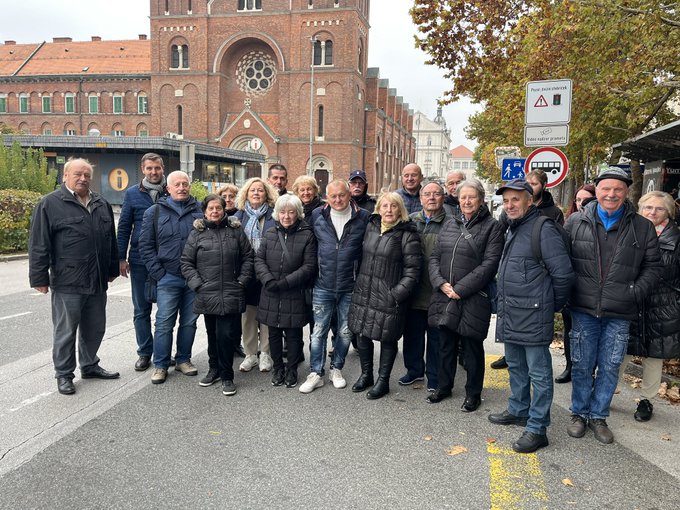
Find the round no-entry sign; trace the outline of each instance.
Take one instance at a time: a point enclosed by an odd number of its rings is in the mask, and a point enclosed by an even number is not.
[[[543,170],[546,174],[548,179],[546,188],[550,188],[559,185],[567,177],[569,165],[566,155],[561,150],[550,147],[543,147],[533,151],[527,158],[525,164],[525,174],[538,169]]]

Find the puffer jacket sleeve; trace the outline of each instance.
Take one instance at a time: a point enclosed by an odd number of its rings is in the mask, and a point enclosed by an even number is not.
[[[443,276],[442,278],[440,263],[441,249],[441,241],[442,235],[447,229],[446,225],[440,233],[435,244],[432,252],[429,258],[428,271],[433,291],[435,292],[444,284],[448,282]]]
[[[403,269],[401,277],[399,281],[390,291],[398,304],[405,302],[411,295],[417,286],[420,276],[421,271],[422,255],[421,244],[419,236],[416,231],[407,231],[403,233],[401,242],[402,246]]]
[[[554,300],[554,310],[559,311],[566,303],[570,294],[571,288],[575,281],[575,275],[567,249],[564,245],[564,241],[557,227],[552,223],[548,221],[543,224],[540,238],[542,258],[548,272],[552,281]]]
[[[189,287],[195,292],[199,289],[203,282],[197,269],[198,236],[199,232],[196,230],[192,230],[185,244],[182,255],[181,254],[180,265],[182,274],[186,280]]]
[[[317,240],[310,231],[303,252],[303,262],[301,266],[283,278],[285,289],[304,288],[309,287],[312,280],[317,271]]]
[[[52,251],[52,242],[49,219],[49,215],[46,209],[48,197],[44,197],[35,208],[33,212],[29,241],[29,280],[32,288],[49,286],[50,282],[49,275],[50,260]]]
[[[129,188],[125,193],[117,227],[117,241],[120,260],[126,260],[134,221],[133,212],[133,208],[131,203],[133,199],[131,194],[131,190]]]
[[[268,248],[269,235],[262,236],[262,238],[258,249],[254,256],[254,268],[257,279],[265,286],[270,281],[276,280],[271,272],[266,262],[267,256],[267,251],[273,249],[272,245]]]
[[[156,204],[145,211],[138,247],[140,254],[149,273],[158,282],[165,274],[165,270],[157,257],[156,232],[154,222],[154,210],[160,206]]]
[[[239,274],[237,280],[244,288],[255,278],[254,257],[254,251],[243,229],[238,228],[238,241],[242,257],[242,261]]]
[[[495,219],[489,218],[485,221],[493,222],[486,242],[486,246],[478,246],[478,250],[483,251],[481,264],[477,265],[474,269],[462,278],[457,281],[454,286],[454,291],[463,299],[469,298],[485,288],[494,277],[497,271],[503,249],[504,241],[501,225]],[[477,240],[478,245],[481,242]]]
[[[650,293],[661,277],[663,268],[657,236],[653,225],[651,221],[639,221],[641,218],[636,217],[640,226],[640,231],[644,230],[644,241],[645,251],[638,275],[635,281],[635,295],[639,306],[643,305],[645,299]],[[639,228],[634,222],[631,228]]]

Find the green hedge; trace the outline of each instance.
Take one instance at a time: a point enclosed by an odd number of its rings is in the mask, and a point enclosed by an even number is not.
[[[30,219],[33,209],[42,197],[41,193],[30,191],[11,189],[0,190],[0,253],[7,253],[27,251]]]

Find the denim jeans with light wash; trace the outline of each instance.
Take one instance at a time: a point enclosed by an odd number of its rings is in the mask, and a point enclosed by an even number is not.
[[[529,346],[510,343],[505,343],[505,355],[508,366],[511,393],[508,404],[508,412],[515,416],[528,417],[526,430],[536,434],[545,434],[547,428],[550,424],[550,411],[553,398],[553,381],[552,360],[548,345]]]
[[[170,361],[173,336],[173,329],[179,313],[179,324],[177,332],[177,340],[176,363],[179,364],[190,360],[196,329],[197,315],[192,310],[195,293],[187,286],[183,278],[168,273],[158,282],[157,291],[157,309],[153,344],[154,364],[156,368],[168,368]]]
[[[348,314],[352,293],[338,293],[314,287],[313,292],[312,306],[314,317],[314,328],[311,335],[310,356],[310,370],[320,375],[324,374],[324,366],[326,354],[327,339],[331,323],[331,318],[334,314],[337,319],[337,334],[335,338],[335,346],[330,365],[331,369],[342,369],[351,343],[352,334],[348,327]]]
[[[572,310],[572,329],[570,335],[572,367],[572,395],[571,412],[587,419],[606,419],[609,415],[610,405],[617,385],[619,369],[627,349],[630,321],[622,319],[598,318],[588,314]],[[597,367],[596,376],[593,380],[593,370]]]
[[[153,338],[151,326],[151,321],[152,303],[146,302],[144,290],[146,280],[148,275],[148,271],[144,265],[134,264],[130,264],[129,269],[129,275],[132,293],[133,313],[133,321],[136,337],[138,347],[137,352],[137,356],[151,356],[153,353]]]

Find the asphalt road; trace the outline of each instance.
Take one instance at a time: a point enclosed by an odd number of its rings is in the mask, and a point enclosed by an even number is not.
[[[0,263],[0,342],[3,354],[0,364],[0,509],[77,509],[166,507],[171,508],[362,508],[561,509],[565,508],[678,509],[679,480],[680,408],[656,401],[654,420],[642,425],[633,420],[635,392],[624,385],[615,399],[609,422],[617,441],[608,447],[597,443],[590,432],[580,441],[566,436],[570,385],[557,385],[548,447],[533,455],[516,455],[509,446],[522,433],[519,428],[493,426],[486,415],[504,409],[508,396],[507,372],[487,370],[483,404],[475,414],[460,413],[464,381],[458,376],[453,398],[436,405],[426,404],[424,387],[399,387],[395,380],[403,371],[401,356],[397,359],[391,394],[375,402],[347,389],[336,390],[329,383],[309,395],[270,384],[270,374],[255,372],[236,374],[237,396],[223,397],[219,387],[199,388],[198,379],[172,372],[165,385],[151,386],[149,373],[134,373],[135,348],[128,280],[118,279],[110,289],[107,335],[100,351],[102,366],[122,372],[117,381],[76,380],[76,396],[58,395],[52,369],[49,298],[28,289],[26,261]],[[193,356],[202,375],[208,367],[201,319]],[[359,375],[358,355],[350,351],[344,373],[350,386]],[[502,352],[502,348],[487,339],[486,347],[489,362]],[[556,373],[565,363],[561,351],[553,353]],[[462,447],[457,455],[446,454],[453,447]]]

